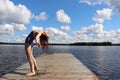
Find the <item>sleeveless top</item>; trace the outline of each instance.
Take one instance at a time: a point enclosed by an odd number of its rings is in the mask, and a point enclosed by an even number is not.
[[[35,39],[34,34],[35,33],[37,33],[35,31],[31,31],[29,35],[26,37],[25,42],[25,43],[29,43],[30,45],[33,44],[33,40]]]

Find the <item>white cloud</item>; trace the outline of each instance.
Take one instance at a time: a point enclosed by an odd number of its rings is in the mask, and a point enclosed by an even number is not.
[[[70,17],[64,12],[65,11],[61,9],[56,12],[57,20],[64,23],[69,23],[67,24],[71,23],[71,21]]]
[[[47,16],[48,17],[46,13],[47,12],[41,12],[38,16],[34,16],[35,19],[39,21],[40,20],[47,20]]]
[[[87,3],[89,5],[94,5],[99,4],[99,5],[105,2],[105,0],[81,0],[78,2],[83,3]]]
[[[101,24],[97,24],[93,25],[89,25],[91,26],[81,28],[79,31],[75,31],[73,34],[73,38],[75,43],[76,41],[79,42],[93,41],[94,38],[98,38],[97,39],[101,37],[99,36],[103,36],[103,25]]]
[[[80,3],[85,3],[89,5],[99,5],[103,4],[107,5],[111,8],[112,8],[116,9],[120,14],[120,5],[119,7],[120,3],[120,0],[79,0]]]
[[[14,5],[14,3],[12,1],[8,0],[0,0],[0,24],[3,24],[7,22],[17,23],[22,24],[26,24],[30,22],[31,14],[30,10],[25,7],[25,6],[20,4],[18,5]]]
[[[78,31],[73,32],[72,37],[71,35],[72,40],[73,38],[72,43],[77,42],[87,42],[88,40],[87,34],[85,34],[81,32],[83,30],[80,30]],[[83,32],[84,32],[85,31],[83,31]]]
[[[52,27],[46,29],[50,35],[49,41],[50,40],[49,42],[54,43],[68,43],[72,40],[70,40],[70,36],[66,33],[62,31]]]
[[[95,25],[91,25],[87,27],[84,27],[77,31],[73,32],[72,36],[71,37],[73,38],[73,42],[87,42],[85,41],[89,42],[93,42],[91,41],[96,42],[109,42],[107,41],[114,43],[120,43],[120,30],[119,28],[116,32],[115,30],[107,31],[103,30],[103,25],[102,24],[98,24],[96,23]]]
[[[20,43],[24,42],[22,43],[24,43],[26,38],[28,35],[29,34],[24,34],[20,36],[19,35],[17,39],[16,37],[14,41]]]
[[[70,31],[70,26],[68,25],[64,26],[61,26],[61,30],[66,32]]]
[[[106,8],[102,9],[104,10],[98,10],[96,11],[97,15],[92,19],[96,22],[101,23],[105,22],[103,21],[105,20],[110,20],[111,18],[112,13],[112,9]]]
[[[90,36],[92,40],[93,41],[97,40],[101,40],[102,38],[103,36],[104,38],[104,34],[103,25],[101,24],[94,24],[96,25],[91,25],[87,28],[88,36]]]
[[[120,34],[119,30],[115,31],[116,30],[112,30],[110,31],[106,31],[105,30],[103,39],[107,41],[109,41],[115,43],[120,43],[119,39],[120,41]]]
[[[28,34],[24,34],[20,37],[25,38],[29,35]]]
[[[39,32],[39,31],[43,31],[43,27],[33,26],[31,26],[31,30]]]
[[[101,24],[97,24],[96,22],[96,24],[88,26],[89,27],[84,27],[77,31],[75,31],[70,35],[69,35],[66,33],[56,28],[52,27],[47,28],[44,30],[47,30],[50,35],[49,40],[50,43],[67,43],[82,42],[103,42],[101,41],[105,42],[110,41],[108,42],[116,43],[120,43],[120,30],[119,28],[116,32],[115,30],[107,31],[103,30],[103,25]],[[15,39],[15,42],[24,42],[25,39],[28,34],[25,34],[19,37],[17,38],[19,39]],[[40,28],[42,29],[42,27],[39,27],[33,26],[33,29],[39,29],[37,28],[41,29]],[[10,32],[9,33],[10,35]]]
[[[10,42],[19,43],[24,43],[25,42],[25,38],[26,38],[28,34],[22,34],[24,35],[20,35],[12,39],[10,39]]]
[[[90,25],[87,29],[87,31],[90,35],[91,33],[96,34],[103,33],[103,25],[101,24],[97,24],[97,23],[94,25]]]
[[[0,36],[9,35],[13,35],[14,33],[14,29],[13,25],[7,24],[3,25],[0,25]]]
[[[17,43],[22,43],[23,41],[23,39],[18,39],[20,38],[16,39],[13,41]]]
[[[14,29],[18,31],[22,31],[26,30],[26,26],[25,28],[24,24],[17,24],[13,23]]]
[[[96,24],[88,26],[89,27],[84,27],[77,31],[75,31],[70,35],[69,35],[65,32],[63,32],[63,31],[53,27],[46,28],[46,29],[50,35],[49,40],[50,43],[67,43],[82,42],[100,42],[104,41],[102,42],[106,41],[105,42],[109,41],[115,43],[120,43],[120,29],[117,31],[112,30],[110,31],[106,31],[103,29],[103,25],[101,24],[97,24],[96,22]]]

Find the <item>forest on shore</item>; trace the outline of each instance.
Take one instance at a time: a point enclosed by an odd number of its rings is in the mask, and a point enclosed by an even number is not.
[[[120,44],[113,44],[110,42],[76,42],[74,43],[50,43],[47,45],[70,45],[83,46],[120,46]],[[0,42],[0,44],[5,45],[24,45],[24,43],[12,43]]]

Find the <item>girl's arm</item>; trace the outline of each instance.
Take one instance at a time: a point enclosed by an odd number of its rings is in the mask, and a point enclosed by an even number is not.
[[[42,32],[39,32],[35,38],[36,44],[38,47],[41,47],[41,45],[39,41],[40,35],[41,37]]]

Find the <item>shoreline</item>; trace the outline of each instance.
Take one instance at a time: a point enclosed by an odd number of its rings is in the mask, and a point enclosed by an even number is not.
[[[65,43],[50,43],[47,45],[63,45],[76,46],[120,46],[120,44],[114,44],[110,42],[80,42],[76,43],[67,43],[69,44]],[[25,43],[12,43],[0,42],[0,45],[25,45]],[[35,42],[34,45],[36,45]]]

